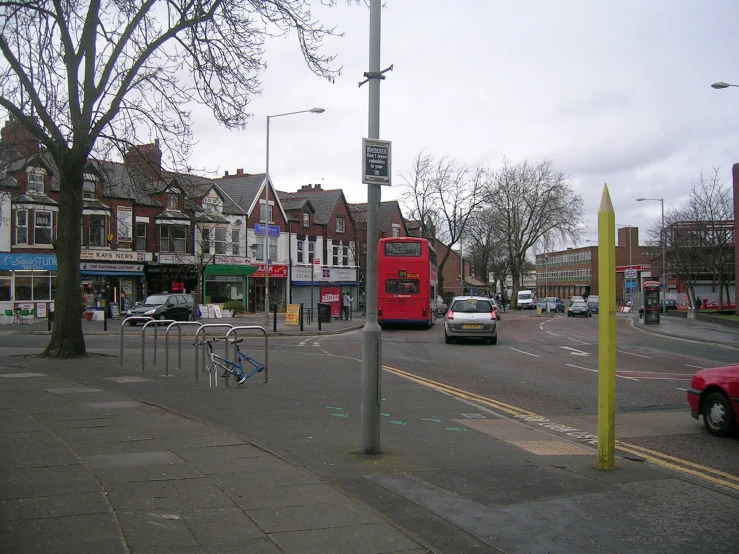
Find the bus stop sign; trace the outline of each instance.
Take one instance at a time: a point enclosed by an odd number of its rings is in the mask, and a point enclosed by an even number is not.
[[[373,139],[363,138],[363,184],[370,184],[391,185],[391,142]]]

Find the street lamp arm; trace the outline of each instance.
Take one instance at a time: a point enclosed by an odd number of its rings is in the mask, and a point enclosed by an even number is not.
[[[297,114],[304,113],[322,113],[326,110],[322,108],[312,108],[312,109],[289,112],[280,114],[270,115],[267,116],[267,119],[284,116]]]
[[[723,89],[731,87],[739,87],[739,85],[730,84],[725,82],[716,82],[711,85],[712,88],[717,89]]]

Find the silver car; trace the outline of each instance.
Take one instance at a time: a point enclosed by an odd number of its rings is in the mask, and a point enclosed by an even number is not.
[[[444,321],[445,327],[445,340],[447,344],[452,343],[455,338],[476,338],[487,339],[490,344],[496,344],[498,319],[493,303],[489,298],[472,296],[460,296],[452,299]]]
[[[591,308],[587,303],[583,302],[573,302],[568,309],[567,313],[568,317],[573,317],[576,315],[581,315],[585,317],[592,317]]]

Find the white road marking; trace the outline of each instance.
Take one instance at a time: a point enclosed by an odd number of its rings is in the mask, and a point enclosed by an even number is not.
[[[567,337],[568,340],[572,340],[573,341],[578,342],[585,345],[592,345],[592,343],[589,343],[578,339],[570,338],[572,337]]]
[[[595,369],[587,368],[581,366],[577,366],[572,364],[564,364],[567,366],[584,370],[596,373],[599,373],[599,370]],[[624,376],[620,375],[617,374],[616,377],[618,377],[629,380],[635,381],[639,381],[639,379]]]
[[[699,366],[687,364],[683,364],[687,367],[690,367],[700,369],[707,369],[707,368]]]
[[[650,359],[652,358],[649,356],[642,355],[624,351],[616,351],[623,354],[633,355],[632,356],[640,357]]]
[[[547,333],[554,336],[559,336],[559,335],[548,331],[544,331]]]
[[[512,347],[508,347],[511,349],[517,352],[528,355],[534,357],[541,357],[538,355],[534,354],[520,350],[517,349]]]
[[[687,392],[687,389],[677,387],[679,388],[676,389],[682,391]]]
[[[583,356],[589,356],[590,354],[586,352],[566,346],[560,346],[560,348],[570,350],[572,355]]]

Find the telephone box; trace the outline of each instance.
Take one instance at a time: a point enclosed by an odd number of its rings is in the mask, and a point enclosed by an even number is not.
[[[660,323],[660,283],[656,281],[645,281],[643,284],[643,300],[645,323]]]

